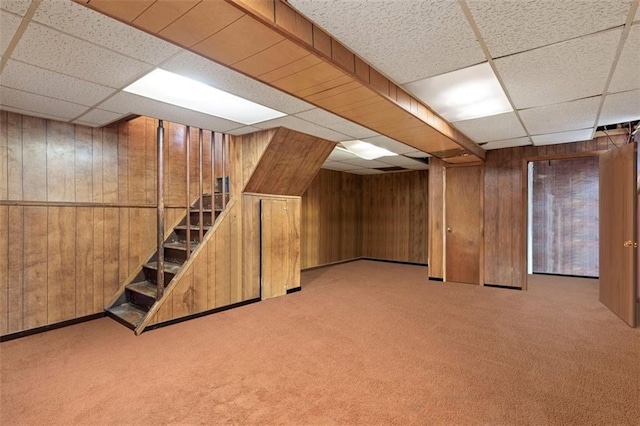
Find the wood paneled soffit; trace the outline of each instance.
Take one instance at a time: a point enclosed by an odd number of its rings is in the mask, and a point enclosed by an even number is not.
[[[135,2],[107,0],[73,0],[79,3],[171,42],[322,108],[401,142],[449,161],[460,162],[460,156],[465,155],[464,161],[477,161],[485,158],[485,151],[422,103],[407,93],[348,49],[281,0],[169,1],[140,0]]]

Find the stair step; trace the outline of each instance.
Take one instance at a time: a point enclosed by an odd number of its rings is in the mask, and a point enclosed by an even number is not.
[[[133,304],[129,303],[123,303],[123,304],[116,306],[107,309],[107,313],[112,317],[128,327],[134,330],[142,321],[147,313],[139,307]]]
[[[165,261],[164,264],[164,269],[165,273],[169,273],[175,275],[179,272],[182,266],[181,264],[177,264],[172,262]],[[149,262],[144,265],[145,268],[157,271],[158,267],[157,262]]]
[[[179,225],[174,228],[174,231],[182,231],[186,232],[187,228],[186,225]],[[197,232],[200,226],[194,225],[191,226],[191,232],[195,231]],[[209,230],[211,227],[211,225],[205,225],[204,224],[203,229],[205,232]]]
[[[126,286],[127,289],[133,292],[155,299],[157,294],[157,286],[149,281],[143,281],[139,282],[135,282],[130,284]]]
[[[164,247],[168,249],[178,250],[185,251],[187,247],[186,242],[182,242],[178,241],[177,242],[173,242],[167,243],[164,244]],[[191,242],[191,249],[192,253],[197,247],[199,245],[195,242]]]

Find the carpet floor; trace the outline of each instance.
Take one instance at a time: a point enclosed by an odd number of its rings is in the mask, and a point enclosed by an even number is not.
[[[425,267],[366,261],[358,261],[302,273],[303,291],[145,333],[139,337],[112,320],[105,318],[0,344],[1,368],[0,423],[4,425],[83,424],[441,424],[577,424],[640,424],[640,329],[630,328],[598,302],[598,281],[538,276],[531,277],[529,292],[428,281]]]

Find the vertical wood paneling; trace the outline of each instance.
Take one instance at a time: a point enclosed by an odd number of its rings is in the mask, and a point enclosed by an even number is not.
[[[75,264],[76,259],[75,250],[75,239],[76,209],[72,207],[48,207],[48,260],[47,271],[48,323],[53,323],[70,319],[75,317],[75,273],[76,269],[69,266]]]
[[[8,248],[9,242],[8,233],[2,233],[0,236],[0,295],[8,295],[8,283],[9,263]],[[0,335],[8,333],[9,315],[9,304],[8,297],[2,297],[0,300]],[[0,206],[0,229],[8,229],[9,213],[9,206]]]
[[[130,135],[130,128],[136,126],[136,123],[141,119],[137,119],[118,125],[118,148],[117,152],[118,170],[118,199],[120,203],[129,203],[129,169],[129,160],[128,156]],[[132,137],[131,139],[136,143],[141,143],[141,141],[137,141]],[[102,152],[102,143],[101,146],[101,156]]]
[[[144,190],[145,194],[144,199],[145,203],[156,203],[157,163],[157,126],[158,124],[156,120],[146,119],[146,137],[144,140],[144,158],[142,162],[145,166],[144,169]]]
[[[8,122],[7,111],[0,111],[0,200],[7,199],[8,195]]]
[[[8,257],[7,288],[8,320],[8,332],[10,333],[24,329],[24,275],[25,271],[24,264],[25,259],[24,240],[25,232],[24,221],[24,208],[21,206],[10,206],[8,212],[8,231],[6,234],[8,238]]]
[[[209,250],[211,250],[211,246],[209,243],[203,250],[201,254],[196,260],[193,265],[193,312],[201,312],[208,309],[208,281],[211,276],[208,271],[209,265]]]
[[[128,203],[145,203],[145,168],[139,166],[145,163],[145,149],[147,133],[147,120],[138,118],[134,120],[130,121],[129,130],[129,137],[132,143],[129,143],[127,152],[128,186]]]
[[[75,306],[76,316],[85,316],[94,313],[94,273],[93,268],[99,266],[94,263],[94,208],[79,208],[76,210],[75,233]],[[67,271],[70,265],[64,265]]]
[[[120,243],[119,239],[120,231],[120,213],[118,208],[105,208],[103,222],[103,266],[103,300],[108,300],[114,295],[118,288],[120,283],[118,274],[119,268]]]
[[[117,203],[119,198],[118,189],[119,174],[118,157],[118,131],[117,126],[113,125],[103,128],[103,200],[107,203]]]
[[[430,158],[428,202],[429,204],[429,229],[428,233],[429,239],[429,276],[435,278],[444,278],[444,247],[443,243],[444,221],[444,163],[440,160],[433,157]]]
[[[22,154],[20,158],[22,159],[22,184],[23,194],[22,199],[29,201],[47,201],[47,161],[46,120],[27,116],[22,116]],[[17,145],[13,145],[17,150]]]
[[[84,126],[74,126],[75,136],[74,163],[73,167],[75,174],[75,202],[93,202],[93,174],[92,129]]]
[[[92,129],[92,181],[93,185],[92,186],[93,192],[92,201],[96,203],[101,203],[104,201],[103,190],[103,142],[102,138],[103,134],[102,130],[98,129]],[[120,137],[118,141],[123,141]]]
[[[93,291],[92,312],[100,312],[104,307],[104,288],[105,254],[104,217],[104,208],[95,208],[93,212],[93,221],[94,225],[92,239],[93,247],[92,280]]]
[[[231,257],[228,244],[230,237],[230,221],[227,220],[222,223],[215,234],[215,253],[214,255],[216,263],[214,272],[215,276],[215,285],[214,289],[215,295],[215,307],[225,306],[231,304],[231,273],[230,269]]]
[[[47,324],[48,313],[47,286],[48,243],[47,235],[48,229],[47,207],[24,207],[24,288],[23,325],[25,329],[33,328]]]
[[[22,120],[22,115],[8,112],[10,113],[6,113],[7,131],[7,199],[19,200],[23,199],[23,177],[22,164],[23,150],[22,133],[23,129]]]
[[[50,120],[47,123],[46,141],[47,145],[47,187],[48,201],[56,201],[71,202],[75,201],[75,175],[74,171],[75,147],[73,131],[73,125]]]
[[[129,263],[128,261],[130,253],[130,246],[129,244],[131,236],[130,231],[130,214],[133,209],[118,209],[119,215],[119,224],[117,230],[119,236],[117,240],[119,244],[118,269],[117,284],[122,283],[129,276]]]

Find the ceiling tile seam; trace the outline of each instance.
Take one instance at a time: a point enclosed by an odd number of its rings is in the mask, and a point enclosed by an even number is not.
[[[297,116],[298,113],[297,113],[293,115],[288,115],[286,116],[291,116],[306,122],[326,129],[340,134],[348,137],[352,137],[349,135],[345,134],[342,132],[324,125],[302,118]],[[376,135],[371,137],[379,136],[376,131]],[[348,120],[350,123],[353,123]],[[358,123],[354,123],[352,124],[356,124]]]
[[[0,73],[2,72],[5,66],[9,59],[12,55],[19,42],[24,34],[31,20],[40,4],[41,0],[32,0],[32,1],[24,17],[21,17],[21,22],[18,28],[14,34],[5,51],[0,62]]]
[[[616,70],[618,63],[632,26],[634,18],[639,6],[640,0],[634,0],[630,8],[618,46],[610,70],[609,74],[602,92],[602,98],[599,104],[594,123],[592,137],[594,136],[604,105],[608,92],[608,90]]]
[[[465,0],[457,0],[462,9],[465,16],[475,35],[489,63],[515,114],[520,123],[525,131],[530,143],[533,144],[530,133],[518,111],[509,92],[508,91],[504,82],[497,68],[486,43],[474,19],[470,9]]]
[[[588,127],[581,128],[558,131],[557,131],[545,133],[532,134],[531,137],[543,136],[548,135],[563,133],[574,132],[579,131],[592,129],[594,130],[596,129],[592,126]]]
[[[0,107],[0,110],[3,111],[11,112],[24,115],[28,115],[33,117],[38,118],[50,119],[62,122],[66,122],[67,118],[62,117],[52,114],[48,114],[35,111],[32,111],[28,109],[20,108],[9,106]]]
[[[519,112],[535,109],[554,106],[576,102],[589,99],[596,98],[603,96],[604,95],[601,93],[591,95],[574,99],[568,100],[552,103],[545,104],[522,108],[518,109]],[[631,89],[627,91],[638,90],[636,89]]]
[[[76,119],[89,112],[91,108],[90,106],[76,103],[71,101],[61,99],[28,91],[20,89],[13,88],[8,86],[4,86],[0,85],[0,87],[4,87],[21,92],[50,99],[57,101],[75,105],[87,108],[85,112],[78,116],[71,119],[64,119],[70,121],[71,121]],[[19,108],[17,109],[22,109],[26,111],[30,111],[29,109]],[[32,112],[37,113],[36,111],[31,111]],[[113,112],[112,110],[108,112]]]
[[[67,77],[84,82],[88,83],[108,89],[115,90],[119,90],[119,88],[117,87],[110,86],[83,78],[57,71],[34,64],[20,60],[15,59],[13,58],[9,58],[11,61],[30,66],[38,69],[56,74]]]

